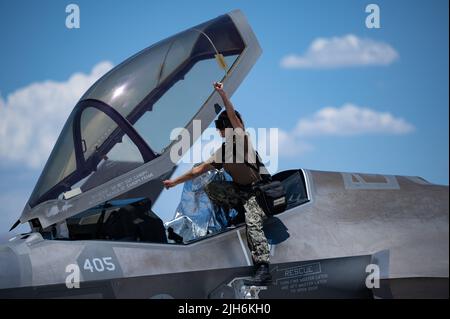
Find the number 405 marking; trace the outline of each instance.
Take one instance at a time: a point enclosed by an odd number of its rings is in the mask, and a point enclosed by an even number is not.
[[[85,260],[83,268],[84,270],[88,270],[91,272],[97,271],[98,272],[109,271],[113,271],[116,269],[115,265],[112,261],[112,257],[104,257],[102,258],[95,258],[89,259],[89,258]]]

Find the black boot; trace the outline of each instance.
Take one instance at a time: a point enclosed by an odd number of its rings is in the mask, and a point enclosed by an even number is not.
[[[271,282],[272,278],[271,273],[270,275],[268,264],[259,264],[258,266],[254,276],[250,279],[248,280],[244,280],[244,285],[251,286],[263,286],[268,284]]]

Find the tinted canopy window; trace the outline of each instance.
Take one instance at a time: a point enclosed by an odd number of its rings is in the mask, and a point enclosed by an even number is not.
[[[74,112],[72,112],[63,129],[62,133],[56,143],[40,177],[30,198],[30,202],[34,202],[42,196],[59,182],[65,179],[65,178],[76,171],[76,160],[73,139],[73,120]]]
[[[136,129],[154,151],[162,153],[166,147],[170,144],[170,136],[173,129],[176,128],[185,127],[197,113],[198,109],[207,99],[211,93],[212,84],[211,79],[215,79],[220,80],[224,74],[223,70],[219,68],[214,58],[197,62],[183,78],[173,85],[173,87],[153,105],[151,109],[143,114],[134,125]],[[225,57],[227,65],[231,66],[236,58],[236,55]]]
[[[109,72],[99,80],[87,91],[73,111],[62,132],[29,201],[31,208],[41,202],[58,197],[61,193],[81,184],[85,185],[82,189],[89,189],[142,164],[151,160],[167,149],[172,129],[188,125],[213,92],[212,82],[223,80],[244,49],[244,44],[231,19],[227,16],[222,16],[169,38],[150,47],[130,58]],[[130,165],[122,165],[122,169],[109,171],[104,179],[98,179],[88,187],[81,182],[92,180],[101,162],[111,158],[112,153],[121,162],[134,163]],[[223,55],[227,63],[226,69],[221,69],[215,58],[218,53]],[[87,107],[90,103],[98,104],[97,108]]]

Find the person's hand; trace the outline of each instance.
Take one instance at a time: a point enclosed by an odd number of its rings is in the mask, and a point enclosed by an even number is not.
[[[173,180],[164,180],[163,183],[165,188],[168,189],[177,185],[176,184]]]
[[[213,82],[214,88],[222,97],[226,95],[225,91],[223,89],[223,83],[219,82],[214,82],[214,84]]]

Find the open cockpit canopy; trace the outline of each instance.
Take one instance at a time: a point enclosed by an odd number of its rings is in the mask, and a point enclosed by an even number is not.
[[[156,179],[172,172],[175,165],[170,159],[171,133],[175,128],[186,128],[192,134],[192,123],[194,119],[201,120],[202,131],[208,126],[221,108],[217,105],[220,101],[212,86],[213,81],[223,81],[228,95],[233,93],[262,52],[253,33],[241,11],[234,11],[177,34],[155,44],[131,57],[104,75],[84,94],[71,113],[58,139],[20,219],[21,223],[38,218],[43,228],[89,208],[153,181],[152,194],[148,197],[154,200],[162,190],[162,183]]]

